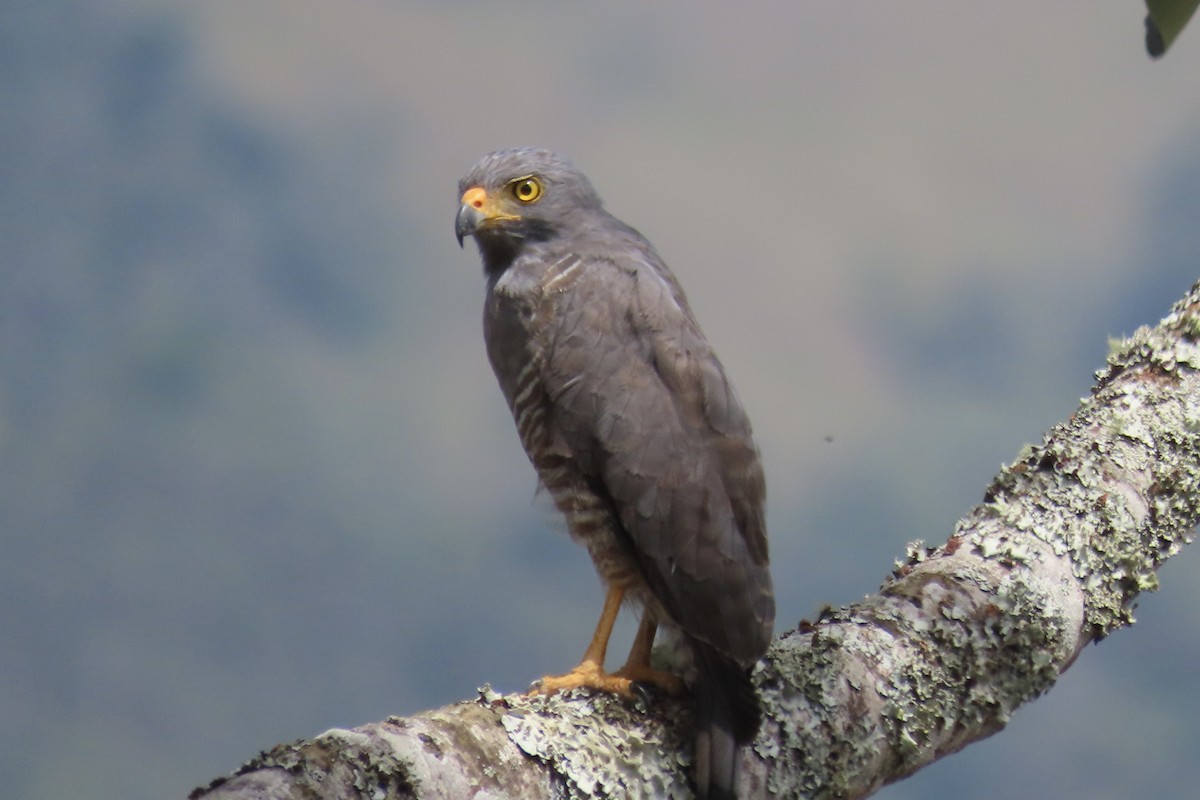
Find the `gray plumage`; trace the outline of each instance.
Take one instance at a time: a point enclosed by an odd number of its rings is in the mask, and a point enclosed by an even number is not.
[[[692,315],[681,287],[647,240],[607,212],[586,178],[561,157],[541,149],[514,149],[486,155],[458,185],[463,200],[455,233],[476,237],[487,280],[484,327],[488,355],[515,420],[523,446],[575,539],[587,547],[606,586],[620,585],[658,621],[677,626],[693,649],[699,671],[696,688],[698,721],[697,784],[702,797],[734,797],[739,744],[754,737],[759,707],[747,674],[771,641],[774,611],[764,520],[765,482],[749,421],[719,362]]]

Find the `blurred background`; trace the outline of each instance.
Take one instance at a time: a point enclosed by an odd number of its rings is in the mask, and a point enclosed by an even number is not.
[[[1075,408],[1114,337],[1161,318],[1200,273],[1200,28],[1187,31],[1160,63],[1144,54],[1141,2],[825,4],[577,3],[213,1],[18,2],[0,5],[0,784],[9,800],[177,798],[275,743],[455,702],[486,682],[506,692],[576,663],[594,624],[602,595],[585,553],[572,545],[536,484],[484,355],[480,327],[483,281],[474,247],[458,250],[452,232],[457,180],[483,152],[520,143],[553,146],[588,173],[612,211],[647,234],[677,273],[752,416],[766,464],[780,632],[825,604],[847,604],[876,589],[910,539],[942,542],[1002,464]],[[1139,624],[1087,650],[1049,695],[1019,711],[1006,731],[879,793],[883,799],[1187,797],[1200,781],[1195,663],[1200,663],[1200,554],[1186,551],[1162,570],[1163,591],[1142,598]]]

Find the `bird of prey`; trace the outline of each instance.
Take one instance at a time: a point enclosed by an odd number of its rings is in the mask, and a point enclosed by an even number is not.
[[[628,695],[637,684],[650,683],[675,692],[683,688],[680,678],[650,667],[651,648],[659,625],[679,630],[696,664],[696,786],[701,798],[735,798],[740,745],[754,738],[761,714],[748,672],[766,650],[773,630],[774,604],[764,520],[765,480],[749,421],[721,365],[699,327],[674,276],[645,237],[607,212],[587,178],[562,157],[543,149],[521,148],[495,152],[481,159],[460,182],[456,235],[475,237],[487,282],[484,329],[488,356],[539,479],[565,517],[570,536],[587,549],[607,590],[601,617],[580,665],[568,675],[542,678],[540,690],[548,693],[582,687]],[[607,644],[617,612],[626,601],[642,609],[640,625],[627,662],[614,673],[603,670]]]

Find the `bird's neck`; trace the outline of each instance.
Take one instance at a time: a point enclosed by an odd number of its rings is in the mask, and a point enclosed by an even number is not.
[[[497,277],[509,268],[518,255],[519,248],[512,240],[496,238],[487,238],[477,237],[478,246],[485,275],[492,277]]]

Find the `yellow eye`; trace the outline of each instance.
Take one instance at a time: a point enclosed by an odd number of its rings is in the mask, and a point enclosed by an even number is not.
[[[512,193],[517,200],[523,203],[532,203],[538,200],[542,194],[543,189],[541,181],[537,177],[530,176],[515,180],[510,184]]]

